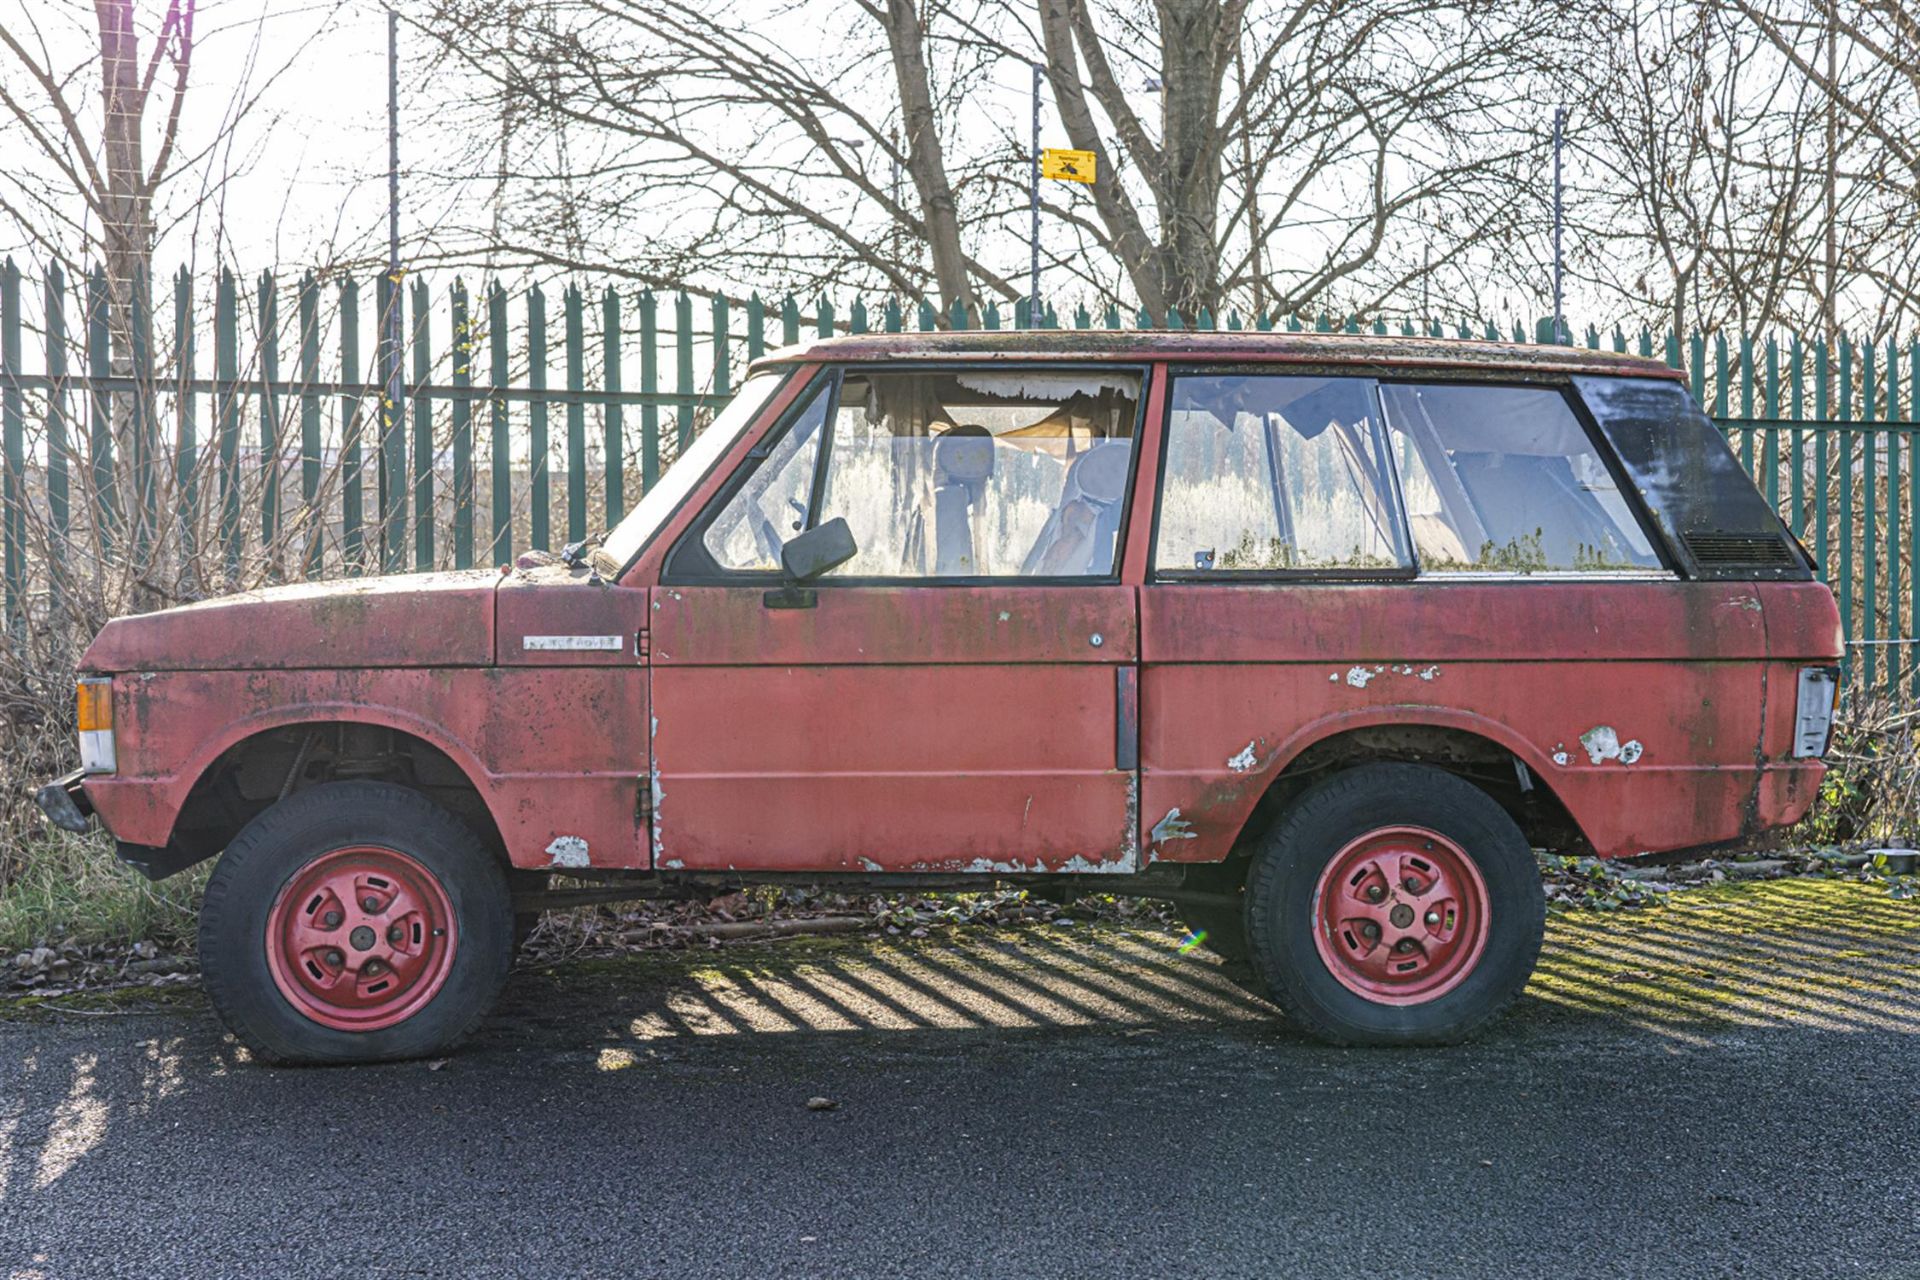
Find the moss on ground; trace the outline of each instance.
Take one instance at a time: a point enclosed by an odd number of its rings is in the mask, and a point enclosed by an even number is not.
[[[1182,953],[1173,934],[1129,925],[1045,925],[937,929],[925,938],[836,934],[523,964],[508,1000],[529,1010],[554,998],[630,1018],[640,1038],[819,1025],[1002,1025],[1265,1019],[1267,1011],[1237,991],[1218,963],[1200,953]],[[1700,887],[1666,895],[1659,906],[1626,911],[1568,910],[1550,916],[1540,965],[1515,1016],[1522,1024],[1598,1020],[1640,1025],[1683,1037],[1727,1026],[1793,1022],[1845,1029],[1873,1026],[1920,1031],[1920,902],[1892,900],[1882,885],[1837,880],[1793,879]],[[199,1007],[202,997],[190,986],[137,986],[46,996],[0,997],[0,1020]]]

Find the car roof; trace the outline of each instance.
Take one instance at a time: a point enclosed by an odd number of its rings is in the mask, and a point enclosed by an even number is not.
[[[811,339],[770,352],[754,363],[754,368],[796,363],[965,360],[1134,361],[1331,364],[1380,370],[1451,369],[1538,376],[1580,373],[1682,379],[1685,374],[1655,359],[1577,347],[1462,339],[1367,334],[1266,331],[1174,331],[1049,329],[1043,330],[884,332]]]

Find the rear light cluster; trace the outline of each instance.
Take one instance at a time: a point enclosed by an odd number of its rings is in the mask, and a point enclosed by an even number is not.
[[[1793,754],[1797,758],[1816,758],[1824,756],[1830,744],[1837,688],[1840,674],[1838,666],[1803,667],[1799,672]]]
[[[82,770],[89,774],[108,774],[116,771],[117,761],[114,727],[111,679],[105,678],[81,678],[76,685],[76,704]]]

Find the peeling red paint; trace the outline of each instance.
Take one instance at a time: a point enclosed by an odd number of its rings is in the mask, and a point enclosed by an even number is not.
[[[103,628],[79,663],[82,671],[173,670],[263,670],[311,668],[486,666],[493,661],[493,600],[498,571],[471,571],[344,580],[274,587],[229,595],[152,614],[114,619]]]
[[[472,782],[517,865],[765,871],[1102,872],[1225,858],[1276,777],[1334,735],[1400,725],[1473,734],[1521,761],[1605,856],[1715,842],[1799,817],[1817,792],[1822,766],[1791,758],[1796,671],[1841,654],[1834,601],[1817,583],[1563,580],[1159,584],[1148,572],[1169,360],[1495,371],[1503,378],[1566,379],[1572,372],[1678,376],[1641,360],[1567,349],[1321,335],[1023,334],[845,338],[778,353],[779,364],[918,358],[1112,359],[1152,365],[1118,582],[922,586],[820,583],[813,608],[768,608],[766,587],[660,585],[665,551],[812,376],[805,366],[614,583],[565,566],[379,579],[271,589],[109,624],[83,658],[83,669],[114,674],[121,770],[85,783],[97,811],[122,841],[165,845],[202,771],[251,733],[319,721],[383,725],[432,743]]]

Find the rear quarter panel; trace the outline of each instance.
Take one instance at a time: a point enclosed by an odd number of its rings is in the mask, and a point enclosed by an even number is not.
[[[1142,820],[1153,859],[1199,861],[1224,858],[1266,786],[1309,745],[1346,730],[1376,724],[1428,724],[1472,731],[1508,748],[1560,799],[1603,857],[1731,839],[1763,823],[1762,727],[1776,724],[1769,697],[1793,698],[1769,660],[1765,592],[1789,589],[1748,583],[1537,580],[1339,585],[1322,583],[1150,585],[1142,589]]]

